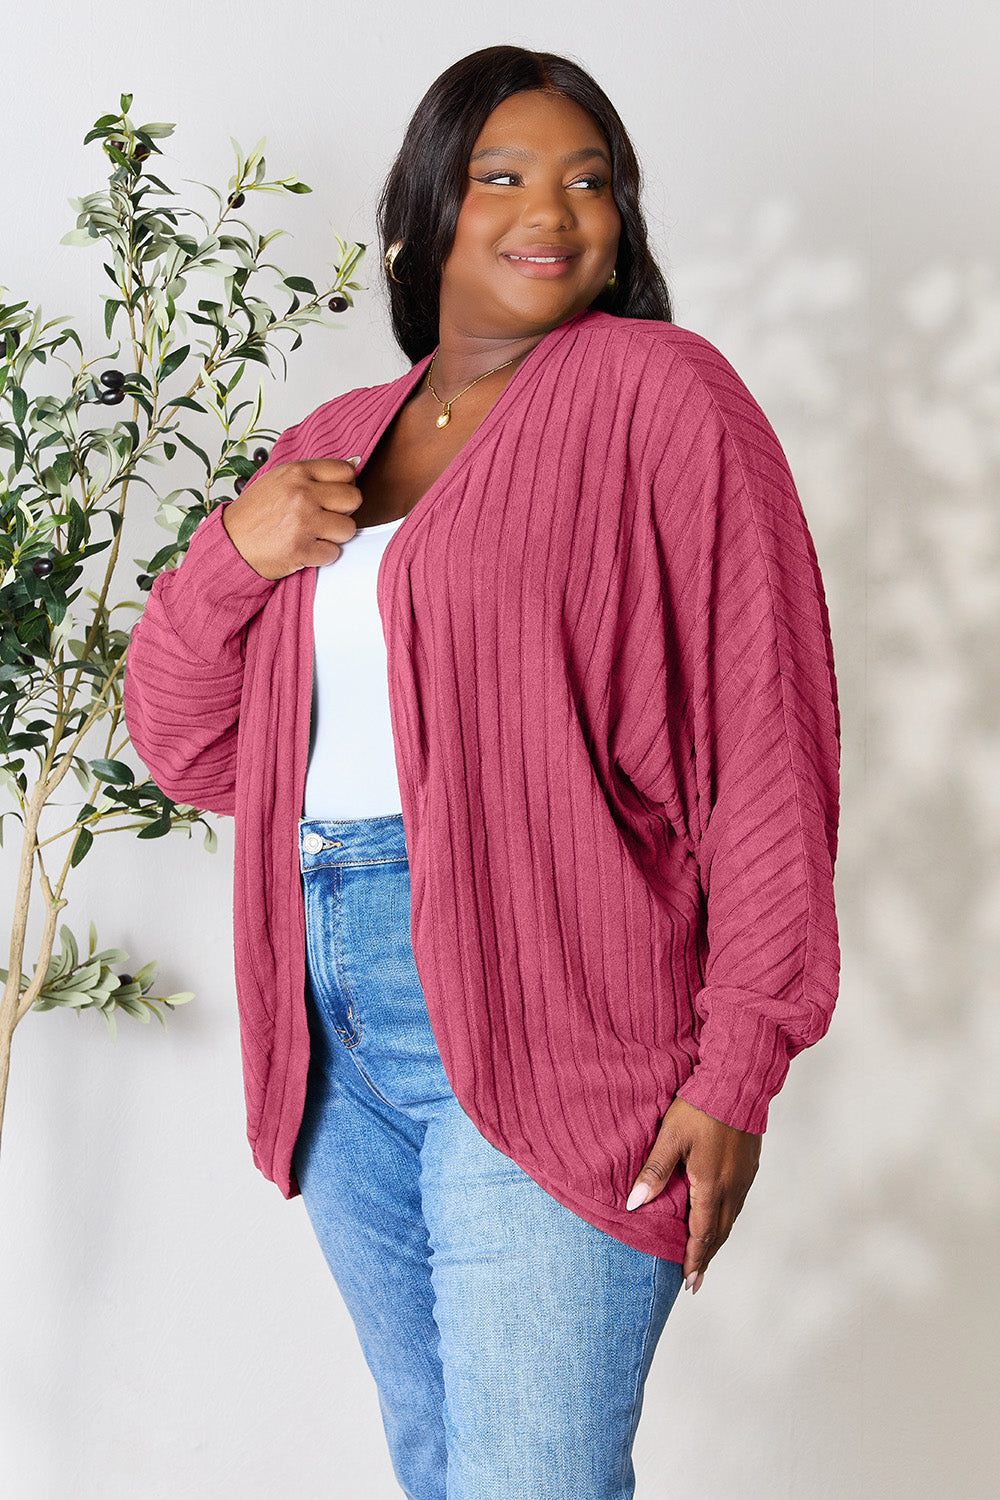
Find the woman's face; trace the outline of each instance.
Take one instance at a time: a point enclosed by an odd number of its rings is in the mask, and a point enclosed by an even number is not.
[[[489,116],[471,152],[467,190],[459,214],[453,245],[442,270],[440,300],[442,330],[477,337],[516,337],[545,332],[588,307],[602,289],[615,265],[621,220],[612,195],[610,149],[601,129],[583,108],[562,95],[533,90],[507,97]],[[569,256],[556,264],[539,264],[516,256]]]

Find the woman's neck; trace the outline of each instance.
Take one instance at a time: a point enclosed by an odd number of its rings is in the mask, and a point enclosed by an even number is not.
[[[442,340],[434,354],[429,370],[430,381],[443,402],[454,399],[474,381],[486,388],[493,383],[491,377],[495,375],[498,382],[504,383],[545,335],[538,334],[507,340],[478,340],[472,344]]]

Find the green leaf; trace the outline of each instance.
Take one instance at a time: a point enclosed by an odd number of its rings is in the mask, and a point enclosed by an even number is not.
[[[185,318],[193,322],[197,325],[217,329],[221,326],[218,320],[205,317],[188,309],[184,314]]]
[[[202,506],[193,506],[189,510],[179,528],[177,536],[177,547],[185,546],[206,514]]]
[[[147,1024],[150,1018],[149,1009],[138,1001],[127,999],[119,999],[116,1003],[118,1009]]]
[[[66,976],[65,980],[46,986],[53,992],[62,990],[69,991],[86,992],[92,989],[98,981],[100,976],[100,964],[91,961],[79,967],[75,966],[71,973]]]
[[[151,823],[137,833],[137,838],[142,839],[158,838],[170,833],[171,828],[170,817],[165,819],[161,818]]]
[[[133,771],[125,764],[119,761],[98,758],[88,762],[96,778],[118,785],[131,785],[134,781]]]
[[[65,234],[58,243],[71,246],[88,246],[100,236],[96,230],[78,228]]]
[[[179,349],[172,351],[161,364],[158,373],[160,381],[167,379],[184,361],[191,352],[190,345],[184,345]]]
[[[228,397],[242,378],[246,368],[245,361],[241,361],[234,374],[227,384],[220,382],[220,388],[226,397]],[[235,416],[236,412],[230,412],[230,421],[232,422]]]
[[[318,295],[315,286],[312,281],[307,278],[295,275],[284,278],[284,285],[296,291],[301,291],[306,292],[314,296]]]
[[[215,831],[210,825],[206,825],[206,829],[204,839],[204,847],[207,852],[213,853],[217,851],[218,845],[218,840]]]
[[[92,846],[94,836],[90,829],[81,828],[74,843],[71,858],[71,867],[76,867],[82,860]]]
[[[230,353],[233,358],[239,357],[243,359],[261,363],[269,366],[269,359],[264,349],[258,346],[245,344]]]
[[[145,572],[154,574],[168,562],[174,556],[178,549],[176,543],[170,543],[161,548],[145,566]]]
[[[255,475],[258,466],[250,459],[238,454],[231,453],[227,456],[225,464],[221,466],[218,472],[220,478],[233,475],[244,478],[249,479]]]
[[[192,399],[186,396],[171,399],[165,403],[165,407],[183,407],[197,412],[201,414],[206,414],[207,409]],[[178,432],[177,436],[181,436]]]
[[[69,970],[76,968],[79,962],[79,956],[76,941],[71,931],[67,926],[63,925],[60,929],[60,938],[65,953],[69,960],[68,965]]]
[[[212,465],[205,451],[178,430],[175,435],[181,443],[200,458],[204,464],[208,473],[211,473]]]
[[[11,401],[14,420],[19,427],[23,427],[27,411],[27,397],[25,392],[18,384],[11,387]]]
[[[106,337],[110,340],[113,324],[118,310],[124,306],[123,301],[108,297],[106,300],[105,311],[105,323]]]
[[[132,103],[133,98],[133,94],[122,94],[120,97],[120,102],[122,114],[126,114]]]
[[[107,675],[107,669],[103,666],[92,662],[74,661],[61,662],[51,667],[52,674],[62,674],[68,672],[89,674],[97,678],[104,679]],[[69,647],[72,649],[72,642]]]
[[[98,953],[93,951],[96,944],[96,934],[93,923],[91,923],[91,949],[90,956],[93,961],[105,965],[116,963],[128,963],[129,955],[126,950],[115,948],[105,949]]]

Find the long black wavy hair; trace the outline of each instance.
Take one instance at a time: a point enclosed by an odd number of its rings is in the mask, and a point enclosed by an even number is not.
[[[591,115],[609,143],[612,162],[612,194],[622,220],[614,290],[601,292],[590,305],[618,316],[674,321],[668,287],[650,251],[645,220],[640,206],[641,172],[634,148],[616,109],[598,84],[577,63],[557,55],[504,44],[475,51],[447,68],[428,89],[411,118],[402,145],[385,182],[377,208],[376,220],[395,340],[413,364],[431,352],[439,342],[439,292],[441,271],[452,247],[459,212],[467,187],[468,165],[474,144],[491,112],[506,98],[526,90],[545,90],[568,96]],[[403,241],[392,268],[397,281],[386,273],[384,258],[388,246]]]

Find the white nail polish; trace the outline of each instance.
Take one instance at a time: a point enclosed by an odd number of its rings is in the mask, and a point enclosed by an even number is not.
[[[650,1193],[651,1189],[650,1184],[643,1182],[639,1182],[633,1188],[626,1202],[626,1210],[631,1211],[637,1208],[646,1201]]]

